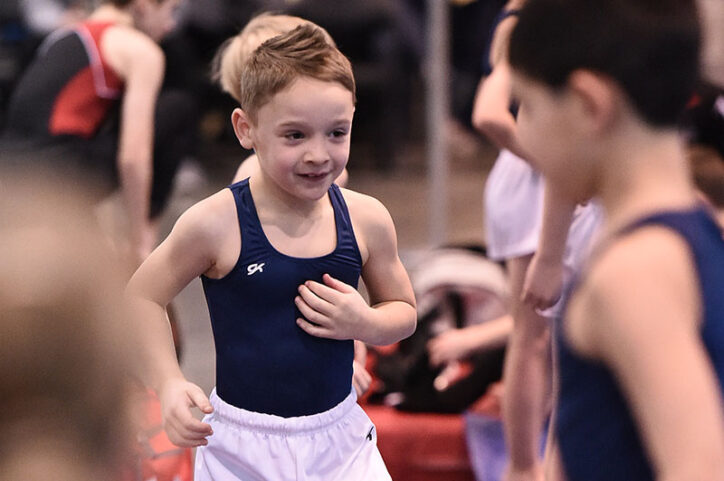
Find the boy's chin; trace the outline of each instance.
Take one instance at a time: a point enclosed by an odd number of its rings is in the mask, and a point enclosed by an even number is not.
[[[331,187],[332,181],[328,181],[320,184],[316,186],[311,186],[300,188],[298,191],[301,197],[308,200],[319,200],[325,197],[328,193],[329,188]]]

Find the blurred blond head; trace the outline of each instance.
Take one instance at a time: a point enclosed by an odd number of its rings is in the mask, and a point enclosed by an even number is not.
[[[241,78],[244,65],[254,51],[264,42],[274,37],[288,32],[301,25],[309,25],[319,28],[323,33],[328,43],[333,46],[337,46],[327,31],[312,22],[299,17],[267,13],[263,13],[250,20],[240,33],[229,39],[219,48],[212,65],[212,78],[221,85],[222,90],[228,93],[237,101],[241,102]]]

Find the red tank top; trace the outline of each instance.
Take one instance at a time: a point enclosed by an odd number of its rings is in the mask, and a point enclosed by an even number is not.
[[[107,63],[100,48],[101,40],[108,27],[115,25],[110,22],[86,22],[78,25],[72,29],[82,43],[88,60],[87,65],[76,72],[66,83],[55,98],[48,125],[49,132],[53,135],[72,135],[88,138],[94,136],[99,126],[105,119],[109,111],[121,96],[123,87],[123,82]]]

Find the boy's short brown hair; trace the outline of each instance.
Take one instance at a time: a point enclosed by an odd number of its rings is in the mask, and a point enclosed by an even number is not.
[[[241,80],[240,102],[245,112],[255,122],[258,110],[270,100],[272,96],[289,86],[295,80],[300,77],[307,77],[323,81],[337,82],[350,91],[355,102],[355,83],[351,65],[347,58],[335,47],[330,44],[321,29],[308,25],[301,25],[292,31],[269,39],[254,51],[243,69]]]

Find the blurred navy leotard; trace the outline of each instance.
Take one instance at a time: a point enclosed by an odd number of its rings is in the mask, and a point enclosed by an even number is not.
[[[573,352],[563,333],[564,329],[560,325],[557,331],[557,346],[559,358],[560,391],[557,406],[557,437],[568,481],[595,481],[599,480],[634,481],[654,480],[652,467],[647,458],[633,416],[612,372],[603,364],[586,359]],[[702,308],[701,338],[718,377],[720,390],[724,393],[724,242],[720,228],[704,208],[666,212],[647,217],[622,230],[620,236],[644,226],[656,225],[666,227],[678,233],[688,244],[694,260],[701,290]],[[635,313],[631,313],[631,322],[636,322]]]
[[[222,400],[234,406],[250,411],[288,417],[311,415],[329,410],[350,395],[352,378],[353,340],[339,341],[313,337],[302,330],[295,322],[301,316],[294,303],[298,287],[308,280],[321,282],[324,272],[356,288],[363,264],[345,201],[338,187],[332,184],[328,193],[334,211],[337,239],[335,250],[326,255],[313,258],[300,258],[288,256],[277,251],[266,238],[258,217],[247,179],[229,187],[235,199],[242,239],[242,249],[237,263],[230,273],[219,280],[201,276],[210,314],[216,349],[216,373],[217,393]]]

